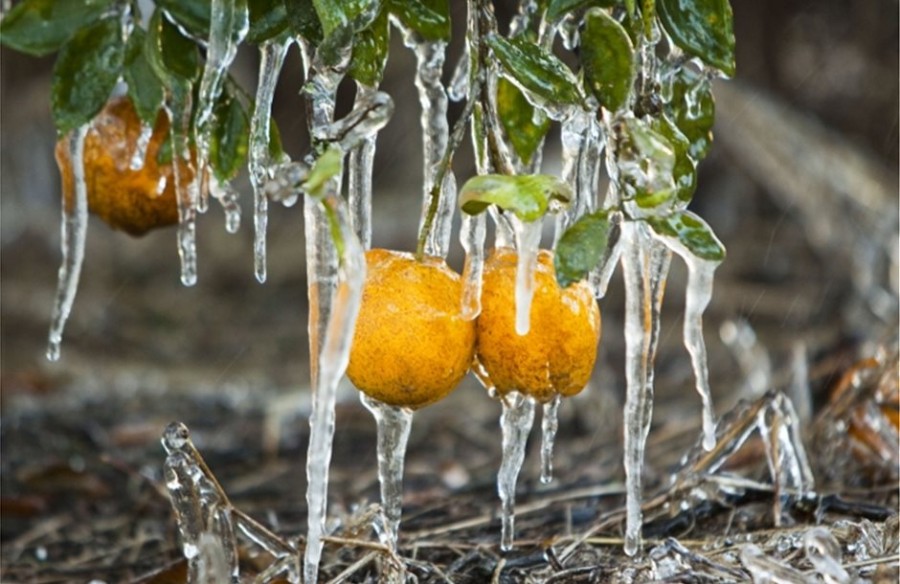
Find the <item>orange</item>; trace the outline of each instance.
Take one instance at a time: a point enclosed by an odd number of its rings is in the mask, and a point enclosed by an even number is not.
[[[516,390],[543,403],[551,400],[555,395],[570,396],[578,393],[586,386],[595,362],[601,327],[600,311],[588,285],[583,281],[562,289],[556,282],[552,252],[540,249],[536,271],[529,332],[521,337],[515,330],[516,315],[515,290],[517,255],[512,248],[494,249],[485,264],[480,315],[477,320],[476,363],[475,371],[486,387],[493,388],[501,395]]]
[[[450,269],[442,259],[427,257],[419,261],[411,254],[374,248],[366,253],[367,273],[347,371],[348,377],[358,389],[374,399],[393,406],[419,408],[442,399],[456,387],[472,363],[475,337],[475,322],[463,320],[460,311],[462,286],[459,275]]]
[[[142,235],[153,228],[177,224],[178,217],[175,182],[171,163],[160,165],[156,159],[161,145],[169,137],[169,120],[162,111],[158,116],[147,149],[143,166],[138,170],[131,170],[130,163],[141,132],[141,123],[129,98],[112,98],[96,117],[85,139],[84,161],[89,211],[98,216],[112,227],[136,236]],[[56,158],[62,176],[63,194],[66,207],[71,208],[74,184],[67,144],[69,140],[65,137],[57,141]],[[181,181],[190,181],[190,169],[184,164]]]

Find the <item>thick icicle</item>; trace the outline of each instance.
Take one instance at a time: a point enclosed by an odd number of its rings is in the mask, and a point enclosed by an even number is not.
[[[190,92],[179,89],[178,94],[165,105],[171,124],[170,134],[173,154],[173,179],[175,183],[179,221],[177,235],[179,254],[181,265],[181,281],[184,286],[193,286],[197,281],[196,234],[196,215],[199,202],[199,173],[192,163],[187,130],[190,126],[191,98]]]
[[[310,310],[309,328],[311,357],[314,363],[311,377],[314,391],[310,421],[311,430],[307,459],[307,478],[308,534],[303,572],[305,584],[315,584],[317,578],[326,518],[328,475],[334,430],[334,410],[337,386],[347,367],[351,342],[358,313],[366,269],[364,251],[350,225],[348,214],[339,197],[331,194],[322,201],[305,196],[305,214]],[[338,259],[329,224],[329,214],[336,216],[343,245],[343,255]]]
[[[486,234],[486,219],[483,213],[474,216],[463,213],[460,234],[460,239],[466,255],[462,277],[463,287],[461,314],[465,320],[473,320],[481,313],[481,301],[482,279],[484,264],[484,245]]]
[[[142,169],[145,161],[148,146],[153,133],[153,125],[142,122],[140,133],[135,143],[129,163],[129,169],[133,171],[138,171]]]
[[[558,429],[558,412],[561,400],[561,396],[557,394],[550,401],[543,404],[542,427],[541,464],[541,482],[546,484],[551,482],[553,477],[553,453],[555,437]]]
[[[542,231],[541,221],[527,222],[522,221],[512,215],[517,253],[517,260],[515,294],[516,310],[516,332],[520,335],[526,335],[530,329],[530,319],[531,307],[534,291],[535,272],[537,265],[537,259]]]
[[[371,214],[372,210],[372,175],[374,159],[376,148],[376,135],[372,134],[362,139],[361,143],[354,147],[349,154],[348,169],[348,199],[350,210],[350,220],[363,248],[368,250],[371,246],[372,228]],[[357,83],[357,102],[371,98],[376,92],[376,88]]]
[[[402,511],[402,486],[404,463],[413,414],[411,409],[388,405],[361,394],[362,402],[375,418],[377,426],[377,441],[378,475],[381,493],[382,523],[376,525],[380,541],[394,552],[396,547]]]
[[[77,290],[84,255],[88,220],[87,184],[85,180],[84,157],[84,145],[86,136],[90,128],[90,124],[74,129],[68,138],[68,150],[74,185],[70,204],[63,196],[61,231],[61,246],[62,260],[58,273],[57,293],[54,300],[47,353],[47,358],[51,361],[58,361],[60,354],[60,347],[64,328],[72,307]]]
[[[208,159],[212,135],[215,124],[214,108],[226,77],[228,68],[236,56],[238,46],[248,32],[249,24],[247,0],[211,0],[210,13],[210,32],[207,47],[205,67],[201,78],[196,119],[197,170],[202,174],[207,172]],[[205,207],[205,203],[201,201],[201,207]],[[205,192],[200,195],[205,199]]]
[[[501,401],[503,409],[500,421],[502,433],[502,458],[497,480],[498,491],[501,502],[502,523],[501,540],[501,549],[506,552],[512,549],[515,535],[514,518],[515,494],[517,479],[524,460],[526,443],[533,423],[535,404],[534,400],[518,392],[513,391],[503,396]]]
[[[624,462],[626,477],[626,512],[625,553],[632,556],[640,551],[642,519],[641,506],[644,451],[651,421],[653,401],[653,367],[658,340],[660,311],[671,255],[670,251],[650,235],[648,226],[641,222],[628,222],[623,225],[623,249],[621,261],[624,275],[626,302],[625,329],[626,351],[626,399],[624,411]]]
[[[260,66],[255,103],[251,121],[248,164],[250,179],[254,194],[254,270],[256,278],[260,283],[264,283],[267,277],[266,258],[266,238],[268,201],[264,187],[271,177],[269,169],[270,165],[284,162],[271,160],[269,148],[270,138],[271,108],[276,84],[288,49],[291,41],[286,39],[273,39],[264,42],[260,47]]]

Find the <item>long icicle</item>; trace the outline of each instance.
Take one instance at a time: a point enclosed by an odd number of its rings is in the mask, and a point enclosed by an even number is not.
[[[371,246],[372,230],[372,176],[376,144],[377,132],[366,137],[349,152],[348,168],[348,201],[350,209],[350,220],[363,248],[368,250]],[[357,93],[356,102],[361,103],[372,98],[377,92],[377,88],[357,83]]]
[[[497,479],[498,493],[501,500],[501,550],[508,551],[512,549],[515,536],[515,493],[518,476],[524,461],[526,443],[533,423],[535,404],[534,399],[514,391],[502,396],[502,413],[500,421],[502,433],[502,457]]]
[[[182,87],[175,87],[165,105],[166,111],[171,123],[170,128],[173,156],[173,178],[175,185],[179,220],[177,234],[178,248],[181,265],[181,281],[184,286],[193,286],[197,282],[196,231],[196,217],[199,200],[199,172],[192,162],[189,144],[188,129],[190,125],[191,106],[192,100],[189,90]]]
[[[54,302],[46,357],[51,361],[59,360],[62,335],[74,301],[78,286],[85,249],[88,218],[88,201],[84,162],[84,143],[91,124],[87,124],[72,131],[68,139],[67,145],[73,180],[73,191],[70,205],[63,196],[61,228],[61,245],[62,261],[59,269],[57,290]]]

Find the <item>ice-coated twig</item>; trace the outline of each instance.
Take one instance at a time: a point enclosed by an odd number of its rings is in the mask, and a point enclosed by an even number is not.
[[[88,219],[88,200],[84,161],[84,143],[91,124],[87,124],[72,131],[67,140],[67,146],[73,181],[73,187],[70,201],[63,197],[61,227],[60,235],[62,260],[58,273],[58,284],[53,306],[48,345],[46,356],[51,361],[59,360],[62,335],[76,295],[84,256]]]
[[[552,482],[553,476],[553,454],[555,437],[558,430],[558,412],[561,401],[561,396],[557,393],[551,400],[543,404],[542,409],[542,432],[541,455],[541,482],[545,484]]]
[[[482,213],[473,216],[463,213],[460,234],[461,244],[465,251],[465,262],[462,276],[463,290],[461,309],[461,316],[466,320],[473,320],[481,313],[481,300],[482,280],[484,265],[484,245],[486,234],[486,216]]]
[[[503,410],[500,421],[502,433],[502,457],[497,479],[498,493],[501,500],[501,549],[506,552],[512,549],[515,536],[515,493],[518,476],[524,461],[526,443],[533,423],[535,404],[534,399],[514,391],[504,395],[501,400]]]

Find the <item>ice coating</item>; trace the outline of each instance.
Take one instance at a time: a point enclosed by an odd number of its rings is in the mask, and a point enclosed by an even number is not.
[[[513,215],[512,220],[515,235],[517,254],[516,283],[515,290],[516,314],[516,332],[520,335],[526,335],[530,329],[530,318],[531,308],[534,291],[535,273],[542,230],[541,221],[528,222],[522,221]]]
[[[61,228],[60,236],[62,260],[58,273],[58,283],[53,305],[47,352],[48,360],[55,361],[59,360],[62,335],[76,295],[84,256],[88,218],[87,184],[85,180],[84,157],[84,145],[90,124],[74,129],[68,138],[68,149],[74,185],[71,208],[67,208],[67,201],[63,197]]]
[[[502,435],[502,457],[497,479],[498,493],[501,500],[502,527],[501,536],[501,550],[508,551],[512,549],[515,535],[514,516],[516,483],[524,460],[526,443],[533,423],[535,406],[534,400],[514,390],[504,395],[502,400],[502,414],[500,420]]]
[[[374,159],[376,148],[376,133],[364,137],[361,142],[350,151],[347,170],[348,178],[348,199],[350,210],[350,219],[357,236],[364,249],[369,249],[371,245],[372,229],[372,175]],[[373,98],[377,89],[357,82],[357,102]]]
[[[268,201],[265,190],[265,186],[269,178],[269,166],[277,161],[271,160],[269,150],[270,136],[271,110],[274,92],[286,53],[291,43],[290,39],[270,39],[260,44],[260,69],[258,79],[256,97],[250,125],[248,166],[250,180],[254,195],[254,270],[256,278],[260,283],[264,283],[267,277],[266,256],[266,238]]]
[[[227,182],[221,182],[214,176],[210,176],[208,180],[209,190],[213,197],[219,201],[225,214],[226,222],[226,232],[234,234],[239,230],[241,217],[241,208],[238,202],[239,194],[237,190]]]
[[[554,239],[554,245],[570,225],[582,215],[592,201],[594,188],[590,185],[592,175],[587,158],[596,151],[590,142],[591,114],[583,110],[573,108],[562,124],[561,131],[562,152],[561,157],[562,166],[561,177],[570,187],[573,197],[568,208],[557,216],[556,231]],[[596,154],[592,160],[596,167]]]
[[[207,166],[212,134],[215,124],[214,108],[220,93],[229,68],[237,53],[238,46],[247,34],[249,27],[249,18],[247,0],[211,0],[210,11],[210,31],[207,47],[205,64],[200,84],[196,118],[196,132],[195,139],[197,147],[198,168],[201,173],[207,172]]]
[[[181,264],[181,281],[184,286],[193,286],[197,282],[196,233],[196,217],[199,200],[199,174],[192,163],[187,130],[190,126],[191,98],[190,93],[179,91],[180,95],[166,103],[165,108],[171,122],[170,134],[174,161],[172,166],[175,185],[179,219],[177,235],[179,256]],[[190,171],[191,177],[182,176],[185,169]]]
[[[637,554],[641,548],[642,511],[641,506],[644,452],[652,415],[653,397],[653,368],[659,333],[661,303],[672,252],[651,236],[647,225],[641,222],[628,222],[623,225],[621,262],[624,276],[626,301],[625,320],[626,364],[626,398],[624,410],[624,464],[626,476],[626,525],[624,551],[631,556]]]
[[[376,525],[380,541],[391,550],[396,550],[399,527],[402,511],[402,482],[406,449],[414,411],[407,408],[392,406],[373,399],[361,393],[362,402],[375,418],[377,426],[377,444],[378,476],[381,494],[382,522]]]
[[[482,278],[485,258],[484,245],[486,234],[486,216],[482,213],[473,216],[463,213],[460,234],[461,243],[465,253],[465,262],[462,276],[463,288],[463,293],[461,301],[461,314],[464,319],[471,320],[477,318],[481,311],[481,300]]]
[[[135,144],[129,164],[129,169],[133,171],[138,171],[142,169],[145,161],[147,150],[153,131],[153,126],[145,122],[141,122],[141,129]]]
[[[842,557],[842,551],[839,543],[828,529],[821,527],[813,527],[804,534],[803,543],[807,558],[813,565],[816,570],[823,578],[827,584],[849,584],[852,580],[851,576],[843,566],[841,561]]]
[[[750,574],[754,584],[802,584],[810,581],[802,572],[768,556],[757,546],[750,543],[741,549],[740,558],[742,564]]]
[[[553,476],[553,463],[552,461],[555,437],[558,429],[558,412],[561,399],[561,395],[557,394],[550,401],[543,404],[542,423],[541,464],[541,482],[545,484],[552,482]]]

